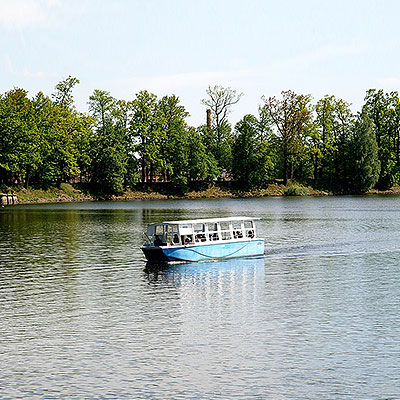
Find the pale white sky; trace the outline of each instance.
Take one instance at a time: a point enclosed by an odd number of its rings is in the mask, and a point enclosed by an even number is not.
[[[387,91],[400,90],[400,1],[392,0],[305,0],[299,1],[238,0],[0,0],[0,93],[17,86],[28,90],[31,97],[41,90],[50,95],[56,83],[71,74],[82,81],[74,91],[77,108],[81,111],[88,111],[87,100],[94,89],[108,90],[114,97],[129,100],[140,90],[146,89],[158,95],[177,94],[191,115],[188,122],[195,126],[205,121],[205,108],[201,103],[208,85],[220,84],[231,87],[245,94],[231,114],[230,120],[233,124],[248,113],[256,114],[263,95],[278,95],[283,90],[291,89],[298,93],[311,94],[316,101],[325,94],[333,94],[353,104],[353,110],[357,111],[363,102],[366,90],[370,88],[382,88]]]

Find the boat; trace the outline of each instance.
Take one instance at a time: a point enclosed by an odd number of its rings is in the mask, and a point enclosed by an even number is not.
[[[264,239],[257,238],[255,221],[260,218],[240,217],[231,217],[227,218],[216,218],[160,222],[148,224],[145,243],[141,248],[146,258],[150,262],[196,261],[217,260],[239,257],[259,256],[264,254]]]

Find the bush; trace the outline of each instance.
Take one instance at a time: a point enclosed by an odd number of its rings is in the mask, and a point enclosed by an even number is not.
[[[71,184],[67,183],[61,183],[60,186],[60,190],[66,194],[67,195],[71,197],[75,197],[77,192],[73,187]]]
[[[309,193],[309,191],[307,187],[297,184],[291,184],[285,189],[284,194],[286,196],[307,196]]]

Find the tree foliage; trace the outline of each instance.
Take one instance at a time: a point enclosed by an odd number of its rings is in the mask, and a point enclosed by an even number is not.
[[[378,156],[381,163],[380,166],[378,186],[382,188],[387,188],[391,186],[399,180],[400,166],[400,106],[399,97],[397,92],[385,93],[381,90],[372,89],[367,91],[363,111],[367,113],[369,117],[374,123],[374,130],[376,137],[378,148]]]
[[[270,122],[275,129],[276,135],[276,142],[282,157],[283,165],[283,176],[284,184],[287,184],[289,177],[289,169],[290,171],[290,177],[293,178],[295,164],[301,162],[305,151],[304,142],[304,135],[311,120],[312,114],[310,104],[311,100],[311,96],[307,95],[299,95],[289,90],[281,92],[282,98],[280,99],[274,96],[267,98],[263,96],[264,104],[263,110],[266,120]]]
[[[93,117],[96,121],[96,133],[94,136],[91,159],[92,177],[93,182],[101,193],[112,194],[122,194],[127,180],[129,160],[133,155],[129,153],[129,138],[127,126],[128,105],[125,102],[119,101],[112,97],[109,92],[96,89],[89,98],[89,108]]]
[[[233,147],[233,159],[232,172],[234,179],[241,183],[243,187],[249,187],[260,186],[264,183],[272,178],[273,168],[272,151],[268,142],[260,129],[259,121],[252,115],[250,114],[243,117],[243,119],[237,123],[235,127],[236,135]]]
[[[316,103],[314,123],[309,133],[309,154],[312,160],[314,184],[316,184],[322,180],[332,185],[335,180],[338,181],[340,176],[344,176],[346,168],[344,155],[346,150],[347,143],[350,137],[353,117],[348,103],[333,96],[326,95]]]
[[[58,186],[63,182],[84,182],[103,195],[119,194],[140,182],[144,185],[167,181],[176,193],[182,192],[197,181],[212,183],[216,180],[235,180],[248,189],[261,186],[275,179],[288,183],[290,179],[308,183],[340,193],[366,191],[375,186],[384,189],[400,182],[400,102],[398,93],[372,89],[367,91],[361,113],[355,118],[347,101],[328,94],[313,104],[310,95],[283,91],[279,97],[263,96],[258,116],[247,114],[232,128],[228,118],[233,106],[240,100],[242,94],[229,87],[209,86],[203,104],[212,110],[212,127],[204,125],[194,128],[187,124],[189,113],[176,95],[157,96],[145,90],[138,92],[129,100],[116,99],[107,91],[96,89],[88,99],[89,114],[76,111],[72,92],[80,80],[70,76],[57,84],[51,98],[40,92],[31,98],[24,89],[14,88],[0,95],[0,185],[21,185]]]
[[[59,82],[55,87],[55,92],[52,96],[54,100],[55,105],[68,108],[73,107],[73,103],[74,101],[72,93],[73,88],[81,82],[75,77],[69,76],[64,80]]]
[[[351,153],[352,153],[350,173],[351,183],[356,192],[365,192],[372,188],[377,182],[379,178],[380,164],[378,156],[378,147],[372,120],[368,116],[365,111],[360,114],[355,123],[353,135],[350,145]]]

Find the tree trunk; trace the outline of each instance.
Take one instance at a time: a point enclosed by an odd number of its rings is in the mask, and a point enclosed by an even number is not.
[[[152,183],[153,181],[154,172],[153,163],[150,164],[149,182]]]
[[[28,189],[29,187],[30,175],[28,171],[25,178],[25,182],[24,185],[25,189]]]
[[[303,179],[303,162],[304,161],[300,160],[298,171],[298,177],[299,179]]]
[[[142,183],[145,183],[146,181],[146,171],[145,162],[145,158],[146,157],[142,156],[141,163],[141,179]]]
[[[318,157],[316,154],[314,161],[314,184],[316,187],[318,180]]]
[[[288,166],[287,153],[285,148],[284,151],[284,155],[283,153],[284,162],[283,169],[284,169],[283,173],[283,177],[284,181],[283,182],[285,186],[288,184]]]
[[[5,183],[5,176],[4,171],[5,171],[1,166],[0,169],[0,184]]]

